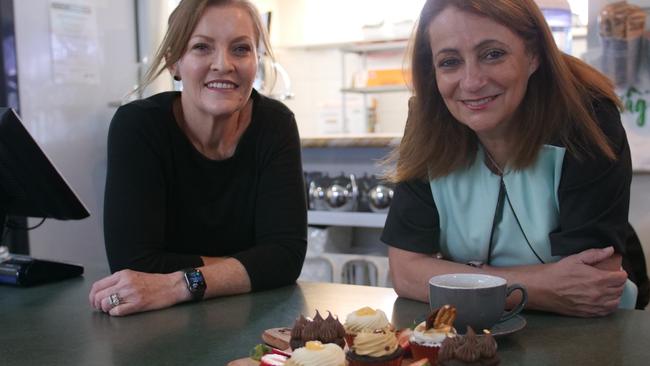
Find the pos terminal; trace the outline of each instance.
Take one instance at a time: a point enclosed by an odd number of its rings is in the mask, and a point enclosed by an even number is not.
[[[74,220],[86,218],[90,213],[24,127],[16,113],[11,108],[0,108],[0,245],[5,237],[6,229],[17,229],[8,225],[8,215],[31,217],[50,218],[61,220]],[[83,267],[78,265],[35,259],[28,256],[13,255],[0,246],[0,266],[0,284],[8,284],[26,286],[55,281],[83,274]]]

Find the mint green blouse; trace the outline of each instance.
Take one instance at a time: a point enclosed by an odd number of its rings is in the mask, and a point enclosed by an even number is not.
[[[552,256],[549,233],[557,228],[559,220],[559,208],[558,189],[565,149],[560,147],[546,145],[542,148],[535,164],[524,170],[506,170],[503,176],[503,185],[506,192],[503,203],[497,212],[497,205],[502,178],[492,172],[485,164],[483,151],[480,147],[475,160],[469,168],[430,181],[431,191],[439,213],[440,239],[440,250],[444,257],[460,263],[472,260],[479,260],[495,266],[507,266],[533,264],[540,264],[536,254],[546,263],[558,261],[562,256]]]

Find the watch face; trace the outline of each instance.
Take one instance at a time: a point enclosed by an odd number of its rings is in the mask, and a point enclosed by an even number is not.
[[[194,269],[185,271],[185,278],[187,283],[188,289],[192,295],[195,300],[200,300],[203,296],[206,286],[204,278],[200,270]]]
[[[187,277],[191,287],[194,289],[198,289],[203,286],[204,286],[204,280],[202,275],[200,271],[196,270],[195,271],[189,272]]]

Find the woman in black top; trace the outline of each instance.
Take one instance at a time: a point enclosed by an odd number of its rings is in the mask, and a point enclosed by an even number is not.
[[[302,176],[299,137],[293,113],[281,103],[258,94],[252,87],[258,64],[257,46],[260,39],[270,51],[265,30],[256,9],[250,2],[241,0],[183,0],[170,17],[168,31],[148,75],[146,85],[166,69],[183,84],[183,92],[166,92],[125,105],[116,112],[109,131],[107,176],[105,199],[105,242],[112,275],[94,283],[89,299],[93,306],[112,315],[121,315],[167,307],[179,302],[264,289],[293,283],[300,273],[306,250],[306,206]]]

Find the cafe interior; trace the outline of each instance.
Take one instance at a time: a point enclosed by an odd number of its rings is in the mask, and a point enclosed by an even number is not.
[[[408,298],[399,290],[383,234],[398,185],[385,177],[394,164],[386,159],[401,146],[414,89],[409,75],[414,29],[426,0],[252,0],[269,35],[272,53],[260,46],[253,89],[292,110],[299,131],[307,220],[305,257],[296,284],[209,298],[120,317],[92,306],[93,283],[111,275],[105,244],[104,213],[107,166],[107,137],[112,118],[120,107],[165,91],[183,91],[183,83],[166,71],[147,85],[142,84],[167,30],[168,17],[182,0],[1,0],[0,151],[0,365],[391,365],[650,365],[650,313],[646,310],[650,256],[650,120],[650,0],[536,0],[559,51],[582,60],[608,77],[621,104],[620,118],[630,148],[631,172],[628,219],[641,246],[629,254],[636,278],[646,278],[645,285],[629,280],[635,290],[631,303],[605,315],[580,316],[547,311],[532,300],[543,295],[500,277],[449,273],[450,279],[431,279],[421,290],[429,300]],[[362,346],[348,336],[377,338],[379,333],[394,342],[389,354],[357,356]],[[435,356],[422,353],[417,334],[431,330],[446,334]],[[331,323],[340,334],[332,343],[321,337],[306,337],[306,329]],[[370,332],[353,333],[353,323],[367,319],[384,323]],[[470,360],[454,359],[473,346],[481,350]],[[116,307],[125,301],[115,293],[105,299]],[[483,324],[477,318],[494,316]],[[472,323],[477,329],[464,331]]]

